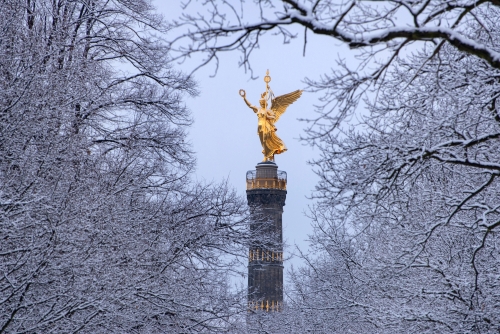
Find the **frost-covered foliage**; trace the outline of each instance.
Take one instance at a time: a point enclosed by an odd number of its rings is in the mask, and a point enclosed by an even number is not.
[[[500,238],[500,163],[500,108],[496,100],[500,95],[500,31],[498,23],[500,5],[499,1],[396,1],[260,0],[260,11],[244,11],[244,5],[230,7],[227,2],[213,0],[208,15],[185,17],[197,27],[173,43],[188,39],[190,48],[178,48],[182,57],[197,52],[207,52],[208,60],[217,56],[217,52],[239,49],[243,54],[243,64],[248,64],[250,54],[265,34],[274,33],[292,39],[286,26],[300,24],[309,32],[332,38],[332,48],[337,40],[359,49],[360,65],[355,69],[340,61],[338,69],[309,84],[312,90],[324,92],[323,105],[307,133],[309,142],[320,149],[321,157],[312,163],[321,179],[314,193],[319,203],[311,212],[315,228],[311,239],[312,255],[305,257],[307,265],[291,273],[291,285],[288,289],[288,309],[274,322],[268,323],[269,331],[297,332],[410,333],[487,333],[500,331]]]
[[[241,254],[245,242],[243,214],[246,206],[226,184],[206,185],[193,183],[189,177],[195,163],[184,133],[192,118],[181,102],[182,96],[195,94],[194,83],[168,66],[168,50],[160,38],[164,25],[147,0],[2,0],[0,4],[0,333],[95,333],[222,332],[232,328],[242,298],[231,289],[228,273],[235,255]]]
[[[500,318],[497,310],[500,300],[498,288],[500,273],[500,245],[498,241],[500,191],[498,158],[500,154],[500,120],[495,101],[500,91],[498,77],[500,71],[492,69],[478,58],[460,53],[448,46],[443,46],[438,57],[428,60],[429,52],[423,51],[405,60],[400,60],[379,92],[379,99],[368,106],[369,114],[361,118],[362,131],[353,127],[320,140],[322,158],[316,162],[322,180],[317,189],[317,195],[322,199],[315,216],[316,232],[312,240],[325,256],[315,263],[320,269],[312,274],[310,281],[323,286],[325,277],[331,277],[329,283],[340,282],[325,262],[333,264],[352,278],[347,280],[350,292],[345,293],[343,285],[331,290],[352,303],[351,308],[358,308],[377,328],[399,332],[491,332],[500,329]]]

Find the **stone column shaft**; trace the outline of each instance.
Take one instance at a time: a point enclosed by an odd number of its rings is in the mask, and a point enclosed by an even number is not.
[[[254,240],[249,250],[248,281],[248,298],[250,310],[277,311],[281,309],[283,301],[283,256],[282,215],[286,197],[286,173],[277,171],[277,165],[270,162],[257,164],[256,171],[247,172],[247,200],[251,210],[252,220],[250,228],[254,236]]]

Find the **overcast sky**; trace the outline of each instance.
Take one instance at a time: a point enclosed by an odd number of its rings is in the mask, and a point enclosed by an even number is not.
[[[195,78],[199,84],[200,97],[185,101],[193,114],[195,123],[191,129],[189,137],[196,152],[197,162],[196,178],[211,181],[218,181],[227,178],[242,196],[246,196],[245,177],[247,170],[254,169],[256,164],[262,160],[261,147],[257,132],[257,116],[247,107],[238,93],[239,89],[244,89],[250,102],[257,106],[261,93],[265,91],[265,84],[263,78],[268,68],[272,79],[270,85],[276,96],[305,88],[304,77],[315,78],[335,67],[338,56],[348,53],[348,49],[333,39],[319,38],[309,33],[306,54],[303,58],[303,28],[298,31],[299,37],[289,44],[284,45],[279,37],[270,36],[262,41],[262,47],[252,56],[252,66],[259,79],[251,81],[249,73],[238,67],[239,53],[222,54],[218,73],[214,78],[209,77],[214,73],[214,65],[209,65],[196,72]],[[307,248],[306,236],[312,232],[310,221],[304,214],[312,203],[307,197],[311,195],[318,179],[307,162],[320,154],[299,140],[300,135],[304,136],[305,123],[298,121],[298,118],[315,118],[314,107],[320,95],[304,92],[301,98],[289,107],[286,112],[276,124],[278,136],[285,142],[288,151],[274,158],[280,169],[288,173],[287,196],[283,217],[285,239],[289,245],[288,254],[292,251],[293,245],[297,244],[303,249]],[[180,4],[173,7],[174,0],[156,0],[157,8],[168,20],[181,14]],[[204,11],[200,3],[195,3],[189,7],[190,11]],[[178,66],[186,71],[191,71],[194,62],[190,62]],[[298,264],[297,260],[285,261],[285,269]]]

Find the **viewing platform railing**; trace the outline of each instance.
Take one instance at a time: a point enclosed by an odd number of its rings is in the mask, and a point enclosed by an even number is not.
[[[274,173],[268,173],[271,175],[265,175],[264,171],[259,171],[257,176],[257,171],[253,170],[247,172],[246,176],[246,180],[247,190],[258,189],[273,189],[286,190],[287,176],[286,172],[277,170],[277,176],[275,170]]]

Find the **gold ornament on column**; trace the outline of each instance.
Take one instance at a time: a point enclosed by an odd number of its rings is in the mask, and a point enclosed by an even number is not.
[[[259,100],[260,108],[252,105],[246,98],[246,92],[242,89],[239,90],[239,94],[244,100],[248,107],[256,113],[258,118],[258,130],[257,132],[263,149],[262,152],[264,156],[263,161],[274,161],[274,155],[284,153],[287,149],[284,143],[276,134],[277,128],[274,126],[281,116],[286,110],[288,106],[297,100],[301,95],[303,90],[298,90],[281,96],[275,97],[274,94],[269,85],[271,78],[269,75],[269,70],[267,70],[264,80],[266,84],[266,91],[261,94],[261,99]],[[271,108],[268,110],[268,102],[271,101]]]

